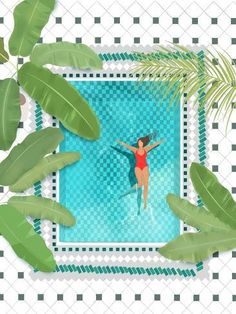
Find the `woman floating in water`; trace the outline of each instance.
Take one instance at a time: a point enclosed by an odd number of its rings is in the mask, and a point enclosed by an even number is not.
[[[147,153],[152,149],[160,145],[164,140],[159,141],[151,145],[147,146],[146,145],[150,142],[151,138],[151,136],[150,135],[143,137],[139,138],[137,142],[138,146],[138,148],[135,147],[127,144],[118,140],[117,141],[117,142],[133,152],[135,155],[136,162],[135,169],[135,175],[137,179],[138,187],[140,190],[144,185],[143,199],[144,197],[144,208],[148,207],[147,206],[148,187],[149,171],[147,162],[146,157],[147,159]],[[135,184],[132,188],[132,189],[137,188]]]

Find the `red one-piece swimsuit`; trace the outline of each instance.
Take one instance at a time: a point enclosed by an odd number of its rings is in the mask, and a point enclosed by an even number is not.
[[[144,152],[141,156],[138,152],[138,151],[137,149],[135,153],[136,163],[136,167],[140,168],[142,170],[147,166],[148,166],[146,159],[147,155],[147,153],[144,149]]]

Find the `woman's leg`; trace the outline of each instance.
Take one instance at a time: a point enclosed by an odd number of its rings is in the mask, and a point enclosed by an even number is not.
[[[142,184],[143,186],[142,177],[142,170],[140,168],[136,167],[135,168],[135,173],[137,180],[138,192],[137,197],[138,213],[136,214],[140,215],[141,204],[142,198]]]
[[[149,173],[149,171],[148,167],[145,167],[142,171],[143,178],[144,190],[144,207],[145,209],[147,205],[148,189]]]
[[[138,184],[138,188],[141,188],[143,184],[142,179],[142,170],[140,168],[136,167],[135,168],[135,173],[137,180]]]

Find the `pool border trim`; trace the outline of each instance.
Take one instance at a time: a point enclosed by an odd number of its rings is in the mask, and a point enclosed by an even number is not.
[[[69,265],[63,265],[57,265],[55,272],[67,272],[67,271],[80,273],[82,272],[91,273],[89,272],[100,273],[122,273],[137,274],[142,275],[143,271],[149,275],[156,275],[160,274],[158,270],[154,268],[138,267],[112,267],[109,270],[109,266],[106,266],[105,271],[103,266],[101,267],[95,267],[91,265],[77,265],[73,264]],[[200,143],[198,147],[199,158],[202,164],[204,163],[206,158],[206,149],[205,140],[206,142],[205,134],[206,130],[205,125],[205,112],[204,108],[198,113],[202,114],[200,118],[198,114],[198,123],[199,121],[198,129],[199,133]],[[204,85],[201,84],[204,82],[204,53],[201,49],[200,53],[194,54],[194,56],[198,58],[199,66],[199,90],[198,92],[202,95],[200,104],[204,106],[205,99],[204,96]],[[38,104],[36,104],[35,115],[36,130],[40,130],[42,127],[42,113],[41,109]],[[179,272],[178,269],[174,270],[174,268],[169,269],[168,267],[166,268],[158,267],[158,269],[162,269],[165,275],[176,274],[180,275],[180,276],[184,275],[186,270],[182,273],[183,270]],[[187,276],[195,276],[197,272],[203,269],[203,262],[196,263],[196,273],[194,269],[192,269],[189,274],[187,270]],[[41,234],[41,219],[34,219],[33,224],[34,224],[34,228],[37,233]],[[37,182],[34,186],[35,191],[35,195],[40,196],[42,195],[41,190],[42,189],[41,182]],[[100,54],[101,58],[106,61],[106,55],[111,55],[110,53],[106,54]],[[52,234],[53,232],[56,224],[52,222]],[[112,59],[116,61],[115,55],[118,53],[112,54]],[[56,126],[56,121],[57,120],[53,119],[53,126]],[[56,173],[53,173],[53,180],[55,180]],[[68,76],[73,78],[73,72]],[[147,248],[149,251],[153,251],[153,248]],[[146,248],[143,248],[142,247],[142,251],[146,251]],[[64,73],[62,77],[67,77]],[[69,253],[73,250],[69,248]],[[56,197],[56,195],[54,194],[51,196]],[[136,252],[138,248],[134,248]],[[33,272],[37,272],[36,268]],[[136,55],[131,53],[130,55]],[[77,252],[79,250],[74,250]]]
[[[67,247],[71,246],[73,248],[72,252],[76,250],[74,249],[79,246],[80,252],[84,247],[86,252],[87,247],[92,247],[94,248],[99,247],[103,247],[107,249],[107,251],[112,248],[120,247],[124,246],[126,252],[136,246],[138,248],[143,246],[147,248],[148,247],[152,247],[158,249],[163,246],[169,241],[163,242],[68,242],[60,241],[60,236],[59,232],[60,226],[55,224],[56,228],[56,232],[53,233],[57,240],[55,246],[61,249],[63,246]],[[185,101],[185,97],[183,96],[181,101],[181,105],[179,112],[179,120],[180,124],[179,137],[179,143],[180,147],[179,154],[179,175],[180,187],[179,191],[182,198],[183,196],[183,174],[184,164],[188,165],[187,162],[183,162],[183,141],[184,127],[183,123],[184,117],[184,113],[187,108]],[[59,170],[54,177],[56,180],[56,201],[60,203],[60,175]],[[179,219],[178,225],[179,229],[178,235],[184,234],[184,225],[183,221]],[[135,79],[131,78],[125,80],[123,79],[115,80],[113,79],[108,81],[136,81]],[[96,79],[90,79],[86,81],[107,81],[107,79],[100,78],[99,80],[95,78]],[[78,80],[74,78],[72,81],[85,81],[83,78]],[[60,152],[60,145],[59,145],[56,152]],[[60,123],[57,123],[58,128]]]

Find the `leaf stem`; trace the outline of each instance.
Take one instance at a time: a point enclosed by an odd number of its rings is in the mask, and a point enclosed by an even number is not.
[[[16,67],[14,63],[13,63],[8,59],[1,53],[0,52],[0,56],[6,60],[8,62],[16,69]]]
[[[17,71],[13,73],[11,77],[12,78],[17,72]]]

